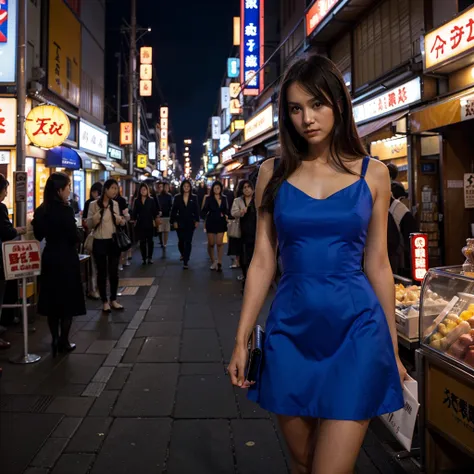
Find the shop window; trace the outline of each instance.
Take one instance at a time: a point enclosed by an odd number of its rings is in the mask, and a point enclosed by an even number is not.
[[[470,7],[474,5],[474,0],[458,0],[458,12],[461,12]]]

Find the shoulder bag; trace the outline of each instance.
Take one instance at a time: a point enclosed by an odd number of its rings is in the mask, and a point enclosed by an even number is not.
[[[229,237],[234,238],[241,238],[240,218],[238,217],[228,221],[228,227],[227,232]],[[239,199],[236,199],[235,203],[239,208],[240,211],[241,209],[240,202],[241,198],[237,198]]]
[[[112,217],[112,221],[115,227],[115,231],[112,236],[115,245],[120,253],[128,251],[131,248],[132,244],[130,239],[124,230],[122,226],[117,226],[115,218],[115,213],[112,205],[111,209]]]

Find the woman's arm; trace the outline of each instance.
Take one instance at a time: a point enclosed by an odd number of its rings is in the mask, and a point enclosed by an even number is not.
[[[232,217],[237,218],[235,219],[242,217],[241,209],[239,204],[239,200],[242,198],[236,198],[233,203],[232,207],[231,212]]]
[[[277,241],[272,214],[258,211],[256,242],[254,253],[245,284],[245,292],[237,334],[233,357],[229,366],[229,370],[233,384],[244,388],[249,386],[244,382],[245,372],[248,355],[247,344],[265,300],[276,271],[276,259]],[[256,195],[256,205],[258,209],[262,201],[264,191],[273,174],[273,159],[265,161],[260,168],[257,182]]]
[[[170,224],[172,225],[176,222],[178,214],[178,211],[179,197],[175,197],[175,198],[172,205],[170,217]]]
[[[112,201],[112,208],[114,215],[116,225],[123,226],[125,226],[126,222],[125,217],[121,216],[120,209],[119,205],[117,201]]]
[[[90,203],[87,218],[87,225],[90,230],[93,230],[100,223],[101,217],[101,210],[98,205],[97,202],[98,201],[94,201]]]
[[[8,210],[6,206],[2,203],[0,206],[0,241],[3,242],[9,241],[15,239],[18,235],[18,231],[13,226],[8,216]]]
[[[406,371],[398,358],[398,342],[395,318],[395,298],[394,281],[387,250],[387,236],[388,216],[391,191],[391,182],[387,167],[381,162],[371,160],[366,179],[374,197],[373,211],[367,237],[365,253],[365,272],[379,300],[385,314],[390,331],[394,351],[397,357],[401,379],[405,378]]]

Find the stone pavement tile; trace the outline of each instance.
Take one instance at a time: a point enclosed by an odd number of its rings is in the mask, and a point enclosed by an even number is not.
[[[47,468],[29,467],[25,472],[24,470],[24,474],[49,474],[50,470]]]
[[[29,412],[34,406],[34,405],[40,401],[40,396],[36,395],[2,395],[0,399],[0,412]]]
[[[136,361],[140,363],[147,362],[177,362],[179,356],[180,342],[180,338],[178,337],[166,336],[168,337],[152,337],[146,338],[139,355]]]
[[[215,323],[212,311],[208,304],[188,304],[185,306],[184,327],[188,329],[191,328],[215,328]]]
[[[145,317],[147,312],[139,310],[135,314],[132,320],[128,326],[128,329],[138,329],[140,325],[143,321]]]
[[[223,363],[181,363],[180,371],[180,375],[221,375],[225,374],[225,369]]]
[[[66,417],[62,419],[62,420],[58,427],[55,430],[51,436],[53,438],[72,438],[72,437],[82,422],[83,418]]]
[[[51,474],[87,474],[89,471],[89,469],[95,458],[95,454],[63,454],[56,465]]]
[[[227,376],[223,375],[209,375],[181,376],[179,380],[176,399],[175,414],[175,418],[238,418],[235,396]]]
[[[124,363],[136,363],[139,354],[141,350],[142,345],[144,344],[145,338],[136,338],[131,341],[131,342],[129,346],[124,355],[123,360]]]
[[[95,340],[89,347],[87,351],[87,354],[104,354],[108,355],[110,352],[114,347],[117,341],[113,340]]]
[[[99,397],[95,401],[88,415],[90,417],[105,417],[109,416],[119,395],[119,391],[115,390],[116,391],[103,391]]]
[[[234,386],[234,392],[236,396],[240,414],[245,419],[269,419],[269,413],[261,408],[259,405],[251,401],[247,397],[247,390],[240,389]]]
[[[128,377],[131,370],[130,368],[124,368],[116,367],[107,385],[106,386],[106,390],[121,390],[123,387]]]
[[[99,335],[98,340],[118,340],[126,329],[128,324],[125,322],[121,322],[111,323],[107,322],[104,324],[100,325],[98,329],[99,331]]]
[[[139,474],[153,474],[162,473],[171,429],[171,419],[150,419],[118,418],[114,422],[90,474],[128,474],[132,472]]]
[[[113,373],[115,369],[114,367],[101,367],[94,376],[92,380],[94,382],[98,382],[107,383],[113,374]]]
[[[52,379],[66,380],[70,383],[75,384],[88,384],[105,360],[105,355],[81,354],[69,354],[64,359],[62,363],[55,368],[51,375]]]
[[[268,472],[274,474],[288,474],[288,467],[282,452],[280,446],[276,433],[270,420],[232,420],[231,425],[235,447],[238,471],[247,474],[259,474],[262,472]]]
[[[84,330],[82,327],[81,330],[70,336],[70,341],[76,344],[75,354],[80,354],[85,353],[89,347],[94,341],[98,339],[99,335],[99,332],[94,330]],[[50,341],[47,342],[50,343]]]
[[[98,451],[108,432],[113,418],[95,417],[88,417],[83,420],[81,425],[71,440],[65,451],[68,453],[93,453]]]
[[[85,389],[81,395],[83,397],[99,397],[101,393],[102,393],[104,389],[105,391],[106,383],[102,382],[91,382]]]
[[[182,322],[143,322],[137,332],[135,337],[140,337],[179,336],[181,335],[182,327]]]
[[[215,329],[184,329],[183,334],[182,345],[180,357],[180,362],[219,362],[222,360],[222,356],[218,341],[217,335]]]
[[[136,364],[127,381],[119,397],[113,413],[117,417],[149,417],[170,416],[172,411],[176,388],[179,370],[179,364],[164,364]]]
[[[45,443],[37,454],[34,459],[31,463],[31,466],[38,467],[48,468],[52,468],[57,460],[60,456],[69,441],[69,438],[49,438]]]
[[[72,384],[68,383],[67,379],[62,380],[46,379],[38,388],[36,392],[42,395],[53,395],[57,397],[79,397],[83,392],[87,386],[86,384]]]
[[[126,329],[117,343],[116,346],[117,349],[127,349],[129,346],[137,331],[134,329]]]
[[[179,322],[183,320],[184,314],[184,302],[174,304],[155,304],[151,306],[145,317],[145,322]]]
[[[95,399],[84,397],[57,397],[50,405],[46,411],[48,413],[56,413],[63,414],[69,417],[85,417],[93,403]]]
[[[105,361],[103,365],[105,366],[109,366],[116,367],[121,361],[125,353],[125,349],[113,349]]]
[[[234,463],[231,445],[229,422],[225,420],[179,420],[174,422],[171,436],[170,455],[167,465],[167,474],[234,474]]]

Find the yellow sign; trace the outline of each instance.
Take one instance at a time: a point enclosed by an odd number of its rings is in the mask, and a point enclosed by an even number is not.
[[[427,396],[426,404],[427,414],[427,420],[429,423],[457,441],[474,455],[474,387],[461,382],[430,365],[427,377],[428,377],[426,390]]]
[[[146,168],[147,164],[147,155],[145,154],[140,154],[138,155],[137,156],[137,167],[141,169],[142,169]]]
[[[246,123],[244,131],[245,141],[247,141],[273,128],[273,104],[269,104],[266,108],[254,116]]]
[[[240,46],[241,38],[241,21],[240,17],[234,17],[233,20],[233,45],[236,46]]]
[[[233,122],[235,130],[241,130],[245,129],[245,120],[236,120]]]
[[[406,137],[397,138],[383,141],[372,142],[370,146],[370,152],[371,156],[377,156],[381,161],[395,159],[405,157],[407,156],[407,141]]]
[[[48,88],[75,106],[79,106],[80,102],[81,66],[81,25],[67,5],[63,0],[50,0],[49,8],[48,70]]]
[[[49,149],[60,145],[68,138],[70,131],[70,121],[66,114],[59,108],[55,106],[45,105],[33,108],[29,113],[25,121],[25,131],[31,143],[39,147]]]
[[[140,96],[151,96],[152,94],[152,81],[150,80],[140,80]]]
[[[133,144],[133,124],[129,122],[124,122],[120,124],[120,144],[121,146],[125,145],[129,145]]]
[[[240,83],[236,83],[230,83],[229,86],[229,91],[230,97],[231,99],[235,99],[238,98],[241,92],[241,88]]]
[[[425,35],[424,40],[424,65],[426,71],[459,56],[463,56],[474,48],[474,8],[471,8],[464,13],[460,15],[451,21]]]
[[[239,115],[242,113],[242,109],[241,104],[239,99],[231,99],[230,102],[230,114],[233,115]]]
[[[152,64],[152,47],[141,47],[140,50],[140,63],[143,64]]]
[[[140,66],[140,79],[143,80],[152,80],[152,65],[142,64]]]

